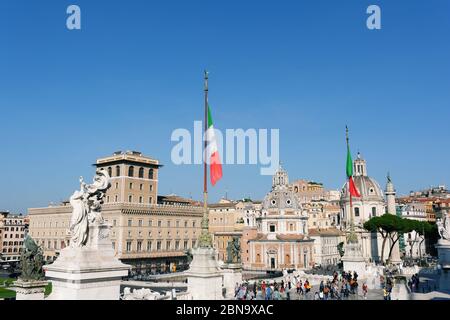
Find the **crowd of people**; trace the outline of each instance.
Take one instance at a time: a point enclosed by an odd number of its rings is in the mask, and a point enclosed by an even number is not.
[[[270,300],[289,300],[293,299],[318,300],[335,300],[358,299],[361,297],[367,300],[369,290],[366,282],[363,282],[360,292],[359,289],[358,276],[357,272],[347,272],[343,271],[339,273],[335,271],[331,277],[325,280],[320,281],[319,285],[314,285],[314,289],[310,282],[307,278],[293,275],[294,274],[287,275],[280,280],[276,281],[261,280],[260,282],[236,284],[234,298],[240,300],[253,300],[257,299]],[[383,300],[392,300],[391,296],[394,285],[394,276],[389,272],[384,275],[380,275],[379,281],[383,294]],[[418,291],[420,281],[418,274],[414,274],[408,281],[408,287],[414,292]]]
[[[252,284],[248,283],[236,284],[235,289],[235,299],[240,300],[255,300],[258,296],[265,300],[290,300],[292,293],[296,292],[298,298],[321,300],[334,300],[347,299],[352,295],[357,298],[358,296],[358,274],[355,272],[341,272],[343,273],[333,272],[333,278],[325,281],[323,279],[318,286],[318,291],[315,291],[313,296],[309,296],[313,288],[308,279],[302,279],[296,276],[287,276],[279,282],[275,281],[268,282],[264,281],[256,282]],[[367,299],[368,287],[366,283],[363,283],[362,290],[363,299]]]

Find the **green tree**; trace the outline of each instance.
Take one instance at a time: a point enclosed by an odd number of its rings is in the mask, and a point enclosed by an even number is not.
[[[377,216],[372,218],[364,223],[363,227],[367,230],[371,232],[378,232],[382,237],[381,261],[384,262],[384,255],[387,239],[391,239],[391,245],[389,251],[388,260],[390,260],[394,246],[398,241],[400,237],[404,232],[405,228],[405,224],[404,219],[394,214],[387,213],[381,216]]]
[[[421,221],[404,218],[404,233],[409,233],[415,231],[415,236],[410,243],[410,256],[412,257],[413,248],[415,243],[419,242],[419,248],[421,247],[427,236],[431,234],[434,230],[433,225],[426,221]],[[419,254],[420,260],[422,257],[422,252],[423,251],[419,250]]]

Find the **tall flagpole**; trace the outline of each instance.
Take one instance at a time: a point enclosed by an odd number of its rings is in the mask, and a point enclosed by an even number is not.
[[[207,153],[206,155],[207,144],[206,133],[208,129],[208,73],[205,69],[204,74],[204,90],[205,94],[204,101],[204,140],[204,153],[203,151],[204,159],[204,173],[203,171],[204,179],[203,197],[204,199],[204,209],[202,221],[201,225],[202,229],[199,241],[199,246],[203,248],[207,248],[212,247],[212,241],[211,237],[209,233],[208,208],[207,183]]]
[[[353,213],[352,200],[352,195],[350,189],[350,178],[352,177],[347,177],[348,179],[348,188],[350,204],[350,233],[348,237],[347,242],[351,243],[355,243],[357,242],[357,238],[355,233]],[[349,137],[348,128],[346,125],[346,136],[347,150],[349,150]],[[352,165],[353,167],[353,162]]]

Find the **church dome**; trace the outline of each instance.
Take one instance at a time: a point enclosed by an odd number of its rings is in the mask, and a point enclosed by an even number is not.
[[[370,177],[366,176],[354,176],[353,179],[356,187],[361,196],[360,200],[375,200],[384,201],[383,192],[380,186],[376,180]],[[348,187],[348,183],[345,183],[342,189],[341,198],[349,199]]]
[[[367,169],[365,160],[361,158],[360,152],[358,156],[354,163],[354,173],[353,180],[358,191],[362,198],[354,198],[355,200],[370,201],[384,201],[384,194],[382,189],[376,180],[372,178],[367,175]],[[341,200],[349,201],[348,183],[345,183],[342,189],[341,194]]]
[[[289,189],[289,184],[288,175],[286,171],[280,166],[276,173],[274,174],[273,179],[272,190],[265,197],[263,203],[263,209],[267,210],[272,209],[284,209],[301,210],[301,206],[299,201],[295,193]]]

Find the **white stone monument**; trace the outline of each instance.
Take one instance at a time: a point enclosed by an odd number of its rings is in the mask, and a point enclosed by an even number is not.
[[[45,289],[48,284],[48,281],[24,281],[20,279],[14,282],[14,288],[16,292],[16,300],[44,300]]]
[[[407,285],[406,277],[402,276],[396,276],[394,282],[394,286],[392,291],[391,298],[393,300],[411,300],[411,298],[408,290]]]
[[[238,263],[234,264],[228,264],[228,263],[222,266],[223,280],[223,285],[225,289],[225,299],[234,299],[235,295],[236,284],[240,285],[242,282],[242,264]]]
[[[189,269],[186,273],[188,281],[188,290],[192,296],[192,300],[219,300],[223,299],[223,295],[222,291],[223,285],[223,274],[215,258],[216,254],[215,249],[211,247],[200,247],[193,250],[193,258]]]
[[[450,292],[450,219],[447,214],[444,214],[443,219],[437,219],[438,231],[441,238],[438,242],[436,246],[438,253],[439,263],[441,267],[440,271],[439,284],[439,291]]]
[[[104,170],[98,170],[93,183],[88,186],[81,177],[81,190],[74,193],[70,199],[73,210],[70,228],[71,238],[69,246],[62,250],[59,256],[54,263],[44,267],[46,278],[52,282],[52,294],[46,299],[53,300],[120,300],[120,285],[122,278],[128,276],[129,266],[120,262],[115,256],[109,236],[110,226],[105,223],[101,215],[101,206],[105,192],[110,186],[108,173]]]
[[[366,263],[362,253],[361,246],[358,242],[348,242],[345,247],[345,251],[344,255],[341,259],[343,263],[343,270],[347,272],[349,271],[352,272],[356,271],[358,275],[364,278],[366,273]]]

